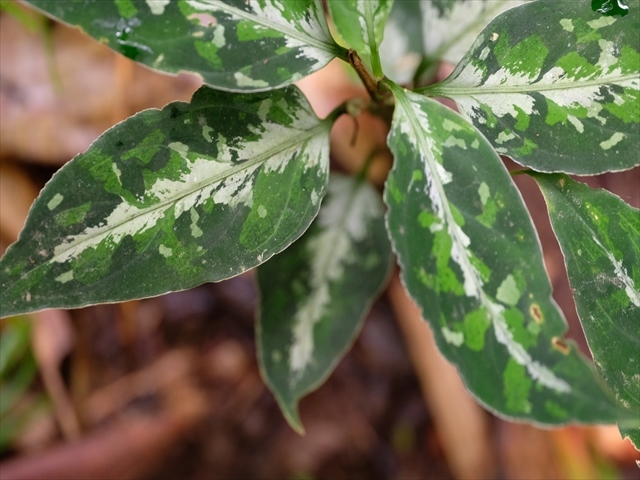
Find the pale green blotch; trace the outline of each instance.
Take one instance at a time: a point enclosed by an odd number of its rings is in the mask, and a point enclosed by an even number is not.
[[[257,211],[258,215],[260,218],[264,218],[267,216],[267,212],[266,208],[262,205],[259,205]]]
[[[513,275],[509,274],[501,284],[498,288],[496,296],[497,300],[501,301],[501,302],[510,306],[516,306],[522,294],[523,293],[519,290]]]
[[[508,411],[527,413],[531,412],[531,405],[528,399],[533,383],[531,379],[527,376],[526,368],[518,363],[514,358],[510,357],[503,373],[504,388],[503,392],[506,400],[506,407]]]
[[[569,32],[573,32],[574,29],[573,24],[571,19],[561,19],[560,22],[559,22],[564,30]]]
[[[464,139],[458,138],[451,135],[446,140],[442,145],[443,147],[448,148],[456,146],[466,150],[467,147]]]
[[[456,131],[463,130],[463,127],[456,123],[448,119],[445,119],[442,125],[444,129],[450,132],[452,131]]]
[[[195,238],[201,237],[203,235],[203,231],[198,227],[197,223],[200,217],[196,210],[192,207],[190,210],[190,215],[192,223],[191,224],[191,235]]]
[[[74,274],[73,270],[69,270],[55,278],[55,281],[59,282],[63,284],[73,280],[74,276]]]
[[[221,48],[225,46],[226,45],[226,41],[224,35],[225,29],[223,25],[217,25],[214,31],[213,39],[213,43],[216,47]]]
[[[616,19],[612,17],[608,16],[602,16],[597,19],[592,21],[587,22],[587,25],[596,30],[607,26],[611,25],[616,22]]]
[[[172,256],[173,255],[173,251],[172,249],[161,244],[160,246],[159,244],[159,252],[163,257],[168,258]]]
[[[479,141],[476,137],[471,144],[471,147],[474,149],[478,149],[479,147]]]
[[[441,331],[446,342],[453,345],[457,347],[461,346],[464,342],[464,334],[461,332],[456,332],[451,330],[446,326],[441,328]]]
[[[51,211],[55,209],[56,207],[60,205],[64,198],[60,193],[57,193],[47,204],[48,209]]]
[[[482,182],[478,190],[478,194],[479,194],[482,205],[485,206],[490,196],[490,189],[486,183]]]
[[[150,9],[153,15],[163,15],[166,5],[170,4],[171,0],[145,0]]]
[[[509,131],[501,131],[496,139],[496,143],[501,144],[513,139],[517,137],[516,136],[513,132]]]
[[[607,150],[611,148],[617,144],[625,138],[624,134],[620,132],[615,132],[608,140],[604,141],[599,144],[600,146],[603,150]]]
[[[256,80],[249,77],[241,72],[235,72],[234,75],[235,81],[236,79],[237,86],[242,87],[256,87],[260,88],[269,86],[268,82],[261,80]]]

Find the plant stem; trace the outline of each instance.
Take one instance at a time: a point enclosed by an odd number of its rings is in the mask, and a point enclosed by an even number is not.
[[[368,92],[372,99],[376,100],[380,99],[377,83],[371,76],[367,70],[364,64],[355,50],[351,49],[348,52],[348,59],[349,63],[355,70]]]
[[[365,0],[364,4],[367,28],[368,43],[371,53],[371,64],[374,77],[378,80],[382,78],[383,74],[375,32],[375,24],[373,8],[371,2]]]

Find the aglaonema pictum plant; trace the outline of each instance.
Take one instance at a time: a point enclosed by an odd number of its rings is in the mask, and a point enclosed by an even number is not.
[[[290,423],[301,432],[297,401],[325,379],[354,339],[374,298],[385,287],[394,251],[405,287],[431,326],[441,351],[459,370],[470,392],[488,409],[506,418],[551,425],[573,422],[616,424],[640,446],[640,212],[608,192],[589,188],[566,174],[590,175],[629,169],[640,164],[640,0],[609,1],[440,1],[327,0],[325,13],[321,0],[31,0],[27,3],[55,18],[77,27],[131,59],[163,72],[190,71],[205,81],[190,101],[141,112],[110,129],[53,177],[36,200],[21,236],[0,262],[2,317],[53,307],[67,308],[153,296],[231,277],[256,267],[261,296],[257,326],[258,355],[262,373]],[[578,310],[595,362],[586,360],[571,341],[565,340],[566,322],[553,300],[539,242],[528,212],[498,154],[511,157],[539,184],[564,255]],[[363,178],[329,173],[329,133],[337,117],[365,108],[389,121],[388,145],[395,159],[381,197]],[[371,96],[367,104],[347,102],[323,120],[316,117],[302,93],[292,83],[321,68],[336,57],[352,65]],[[442,59],[458,66],[444,82],[424,86]],[[444,96],[456,101],[460,115],[433,99]]]

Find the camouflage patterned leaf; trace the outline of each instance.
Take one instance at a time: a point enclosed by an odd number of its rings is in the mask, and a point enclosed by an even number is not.
[[[261,306],[257,330],[259,359],[263,377],[274,393],[289,423],[299,432],[304,431],[298,413],[298,400],[319,386],[332,371],[353,342],[372,303],[385,282],[391,263],[391,249],[384,226],[383,207],[379,194],[370,186],[361,181],[332,173],[328,192],[318,217],[304,236],[287,250],[259,268],[258,277],[261,293]]]
[[[397,103],[388,143],[396,158],[386,186],[385,199],[388,205],[387,224],[400,265],[405,286],[431,324],[440,349],[447,359],[457,365],[470,391],[491,410],[502,416],[551,424],[561,424],[569,421],[608,422],[627,416],[603,391],[592,370],[572,342],[565,342],[566,324],[550,295],[552,289],[543,265],[540,246],[529,216],[520,196],[498,156],[484,138],[460,116],[435,101],[391,85]]]
[[[230,94],[203,87],[195,93],[191,103],[174,102],[159,110],[143,111],[107,131],[89,149],[69,163],[47,184],[32,208],[27,224],[19,239],[0,261],[0,316],[52,307],[71,307],[152,296],[234,276],[261,263],[288,246],[304,232],[318,212],[325,191],[328,172],[328,137],[333,118],[319,121],[296,86],[261,94]]]
[[[535,178],[544,194],[553,227],[563,252],[578,311],[594,360],[597,371],[620,403],[635,411],[640,420],[640,210],[631,207],[617,197],[603,190],[594,190],[563,175],[534,174]]]
[[[328,0],[328,6],[333,21],[340,35],[359,55],[375,76],[382,77],[378,48],[383,38],[385,24],[394,0]]]
[[[520,163],[540,171],[590,174],[627,169],[640,164],[637,148],[640,135],[640,0],[631,0],[631,13],[625,17],[607,17],[592,11],[588,2],[557,1],[536,1],[510,10],[495,19],[484,31],[450,77],[442,83],[426,89],[427,95],[448,97],[455,100],[461,110],[501,153],[510,156]]]
[[[263,91],[289,84],[321,68],[336,56],[346,58],[346,51],[337,45],[330,36],[320,0],[290,0],[283,2],[271,0],[29,0],[30,4],[68,24],[80,27],[91,36],[130,58],[158,70],[173,73],[185,71],[197,74],[208,84],[216,88],[231,91]]]

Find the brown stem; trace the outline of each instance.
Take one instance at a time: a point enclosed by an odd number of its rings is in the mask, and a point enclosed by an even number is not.
[[[378,88],[377,82],[370,75],[356,51],[350,48],[347,55],[350,65],[354,68],[364,85],[372,99],[378,101],[382,98]]]

